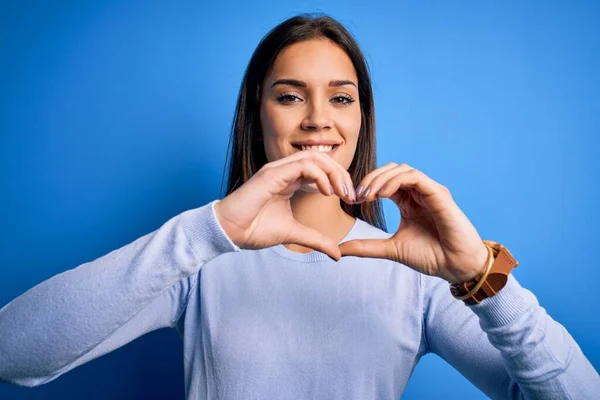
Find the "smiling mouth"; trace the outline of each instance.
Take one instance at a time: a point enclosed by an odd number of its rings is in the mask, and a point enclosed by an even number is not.
[[[328,153],[334,150],[338,147],[339,147],[339,144],[331,145],[310,145],[312,146],[304,145],[299,145],[293,144],[292,146],[297,149],[301,151],[317,151],[319,152]]]

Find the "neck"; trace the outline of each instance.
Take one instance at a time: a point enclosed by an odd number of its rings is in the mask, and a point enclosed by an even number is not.
[[[355,223],[355,218],[347,214],[341,207],[340,200],[337,196],[325,196],[318,192],[306,192],[299,189],[290,200],[293,215],[297,221],[307,227],[315,230],[339,242],[345,237]],[[284,246],[293,251],[304,253],[312,251],[312,249],[302,246],[293,244],[289,244]]]

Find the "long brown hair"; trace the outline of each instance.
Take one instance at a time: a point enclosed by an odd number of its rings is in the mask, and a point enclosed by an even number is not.
[[[228,150],[229,171],[226,195],[230,194],[253,176],[267,161],[263,142],[258,139],[260,135],[260,119],[259,115],[260,101],[260,87],[279,53],[288,46],[302,41],[319,38],[327,38],[335,43],[346,52],[353,64],[357,74],[361,113],[361,126],[354,158],[348,170],[355,186],[371,171],[376,168],[374,102],[369,71],[364,57],[357,43],[350,33],[337,20],[325,15],[300,14],[285,21],[275,27],[260,41],[249,62],[242,81],[236,107]],[[351,205],[341,201],[341,206],[345,212],[385,231],[386,227],[380,200]]]

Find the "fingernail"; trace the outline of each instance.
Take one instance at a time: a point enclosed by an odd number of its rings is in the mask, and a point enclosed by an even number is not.
[[[356,194],[359,198],[360,197],[362,192],[364,189],[364,188],[361,183],[356,189]]]
[[[332,196],[335,192],[334,189],[332,185],[330,185],[330,193]]]
[[[346,196],[348,196],[348,192],[349,194],[347,186],[344,182],[343,187],[343,191]]]
[[[371,190],[371,189],[369,186],[360,197],[364,199],[367,197]]]

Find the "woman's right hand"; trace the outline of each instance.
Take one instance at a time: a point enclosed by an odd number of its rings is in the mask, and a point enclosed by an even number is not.
[[[281,244],[299,244],[322,252],[337,260],[342,257],[337,243],[332,239],[313,229],[307,227],[296,221],[292,213],[290,198],[303,184],[314,183],[320,192],[327,196],[336,195],[349,204],[353,204],[355,200],[352,180],[348,172],[332,158],[325,154],[310,150],[296,153],[265,165],[245,183],[222,200],[215,204],[215,211],[219,222],[230,239],[241,249],[258,249]]]

